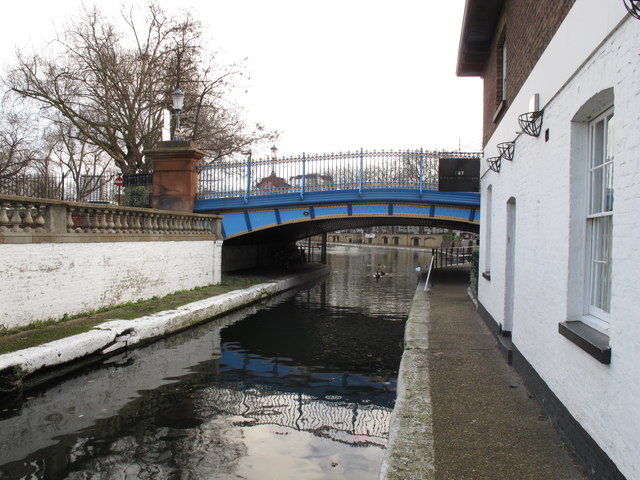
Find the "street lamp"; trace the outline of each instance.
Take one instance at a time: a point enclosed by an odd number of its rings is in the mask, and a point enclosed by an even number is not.
[[[277,157],[277,152],[278,150],[276,146],[274,145],[273,145],[270,150],[271,150],[271,157],[274,161]]]
[[[181,112],[183,108],[184,98],[184,94],[180,88],[176,88],[172,95],[173,101],[173,107],[175,114],[175,125],[173,141],[184,140],[181,134],[180,129],[180,118]]]

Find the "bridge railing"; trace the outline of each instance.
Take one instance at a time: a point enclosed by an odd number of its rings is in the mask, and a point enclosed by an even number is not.
[[[289,193],[299,193],[303,199],[305,192],[336,190],[360,190],[383,188],[403,188],[421,190],[438,190],[439,170],[440,159],[471,159],[479,157],[477,153],[424,151],[420,150],[374,151],[363,150],[352,152],[294,156],[271,159],[252,160],[250,154],[245,161],[235,161],[201,165],[199,169],[199,185],[197,197],[201,199],[208,198],[248,197],[258,195]]]

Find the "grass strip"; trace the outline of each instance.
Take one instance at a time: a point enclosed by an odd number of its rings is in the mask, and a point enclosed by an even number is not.
[[[36,346],[91,330],[95,326],[113,319],[133,319],[166,310],[170,310],[187,304],[232,291],[245,288],[262,282],[264,279],[257,277],[248,277],[232,275],[224,275],[221,284],[195,288],[191,290],[176,292],[163,297],[157,297],[100,309],[71,317],[66,315],[61,319],[36,322],[28,326],[17,329],[6,330],[0,330],[0,354],[14,352],[22,349]]]

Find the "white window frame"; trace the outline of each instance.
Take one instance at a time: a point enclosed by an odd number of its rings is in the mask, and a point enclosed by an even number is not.
[[[613,163],[614,159],[613,144],[614,112],[612,106],[589,122],[589,136],[586,219],[585,234],[586,245],[584,258],[585,264],[584,305],[583,322],[607,334],[610,322],[612,257],[611,253],[613,225]]]

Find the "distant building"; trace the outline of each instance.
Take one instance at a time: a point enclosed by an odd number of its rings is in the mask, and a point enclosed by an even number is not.
[[[353,231],[347,231],[345,232],[330,232],[327,237],[328,243],[354,244],[378,246],[385,246],[408,247],[428,249],[441,247],[443,239],[443,234],[426,234],[422,235],[403,233],[391,233],[387,234],[365,233]],[[317,236],[314,240],[321,241],[321,237]]]
[[[637,282],[640,269],[640,139],[640,21],[626,12],[632,0],[543,0],[533,1],[467,0],[457,63],[458,75],[484,78],[484,158],[481,176],[480,278],[478,288],[478,309],[550,418],[591,479],[640,479],[640,289]]]
[[[284,178],[278,177],[273,170],[270,175],[261,179],[260,181],[256,183],[255,188],[261,190],[264,194],[271,193],[283,193],[288,191],[291,186]]]
[[[333,177],[329,175],[325,175],[314,173],[310,173],[312,174],[300,175],[292,176],[289,180],[292,186],[297,187],[302,186],[303,177],[305,184],[305,188],[309,190],[317,190],[313,187],[321,186],[325,186],[332,185],[334,182]]]

